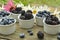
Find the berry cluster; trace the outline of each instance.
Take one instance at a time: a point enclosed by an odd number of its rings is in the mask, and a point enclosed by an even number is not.
[[[10,10],[10,12],[17,14],[21,14],[20,13],[22,9],[22,7],[15,7],[17,8],[11,7]]]
[[[22,9],[20,19],[27,20],[32,19],[33,18],[32,11],[31,10],[27,10],[26,12],[23,10]]]
[[[50,15],[50,12],[49,12],[45,10],[43,11],[38,11],[38,15],[37,13],[36,16],[41,17],[46,17]]]
[[[47,16],[45,21],[47,24],[54,25],[60,24],[60,23],[59,19],[55,16],[54,15],[50,15],[48,18]]]
[[[1,25],[8,25],[14,23],[14,19],[10,19],[4,18],[5,19],[1,19],[0,24]]]
[[[10,13],[6,12],[8,11],[3,10],[1,11],[0,12],[0,17],[5,17],[10,15]]]

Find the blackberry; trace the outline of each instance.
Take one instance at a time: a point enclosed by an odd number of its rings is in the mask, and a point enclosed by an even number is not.
[[[44,39],[44,32],[43,34],[40,30],[37,34],[37,37],[40,39]]]
[[[16,7],[16,9],[15,10],[19,12],[20,11],[22,10],[22,7]]]
[[[19,18],[24,20],[25,18],[25,16],[19,16],[21,17]]]
[[[27,13],[32,13],[32,11],[31,10],[27,10]]]
[[[24,14],[26,21],[28,18],[28,20],[33,18],[33,15],[31,14],[26,13],[25,16]]]
[[[22,10],[21,13],[21,15],[24,15],[25,14],[25,10]]]

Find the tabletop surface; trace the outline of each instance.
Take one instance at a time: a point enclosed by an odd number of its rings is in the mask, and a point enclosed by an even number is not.
[[[34,23],[34,27],[30,29],[33,31],[34,35],[32,36],[31,37],[27,31],[29,29],[24,29],[20,28],[19,24],[17,22],[16,24],[16,29],[15,33],[12,34],[7,36],[3,35],[0,35],[0,37],[12,39],[10,40],[38,40],[37,36],[37,32],[40,31],[44,32],[44,40],[57,40],[57,35],[50,35],[45,33],[42,26],[38,26],[35,24]],[[21,39],[19,36],[20,33],[25,33],[25,38]]]

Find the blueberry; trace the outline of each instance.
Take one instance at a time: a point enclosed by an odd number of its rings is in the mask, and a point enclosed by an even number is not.
[[[6,15],[3,15],[4,18]]]
[[[3,23],[4,21],[4,25],[8,24],[8,23],[7,19],[6,22],[4,19]]]
[[[47,13],[46,9],[45,11],[44,9],[43,13]]]
[[[25,36],[25,34],[23,32],[21,35],[20,33],[20,38],[24,38]]]
[[[39,14],[41,15],[39,16],[46,17],[50,16],[50,12],[49,12],[45,10],[43,11],[38,11],[38,15]]]
[[[3,16],[1,15],[0,15],[1,18]]]
[[[11,24],[12,22],[13,21],[9,21],[8,24]]]
[[[2,20],[5,22],[8,22],[8,20],[6,19]]]
[[[14,19],[9,19],[5,18],[1,20],[0,24],[3,25],[7,25],[13,23],[14,23]]]
[[[32,11],[31,10],[27,10],[27,13],[32,13]]]
[[[0,11],[0,17],[4,17],[9,15],[9,13],[7,11],[3,10],[4,11]]]
[[[37,15],[35,16],[42,17],[42,14],[35,14]]]
[[[29,33],[33,31],[29,30],[27,32]]]
[[[44,13],[44,15],[45,17],[50,16],[48,14]]]
[[[33,34],[33,32],[28,33],[32,36]]]
[[[40,39],[44,39],[44,32],[43,34],[40,30],[37,34],[37,37]]]
[[[0,22],[0,25],[4,25],[4,22]]]
[[[42,14],[42,11],[38,11],[38,14]]]
[[[3,22],[5,20],[3,19],[0,21]]]
[[[11,23],[14,23],[14,19],[10,19],[8,20],[13,22]]]
[[[14,19],[6,19],[8,20],[8,24],[14,23]]]

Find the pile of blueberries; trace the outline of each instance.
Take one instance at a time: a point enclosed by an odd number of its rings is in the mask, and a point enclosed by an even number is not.
[[[17,14],[20,14],[21,10],[22,12],[22,7],[15,7],[17,8],[11,7],[10,10],[10,12]]]
[[[10,15],[10,13],[6,12],[8,11],[3,10],[1,11],[0,12],[0,17],[5,17]]]
[[[32,19],[33,18],[32,11],[31,10],[27,10],[26,13],[24,9],[23,11],[22,9],[20,19],[27,20]]]
[[[15,20],[13,19],[3,18],[2,20],[1,18],[0,25],[8,25],[14,23]]]
[[[47,16],[45,22],[50,25],[56,25],[60,24],[60,20],[54,15],[50,15],[48,18]]]
[[[38,11],[38,15],[37,13],[36,16],[41,17],[46,17],[50,15],[50,12],[45,10],[43,11]]]

